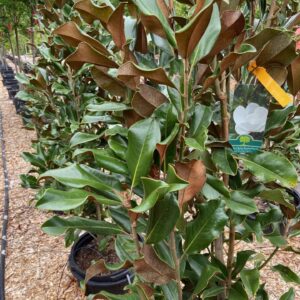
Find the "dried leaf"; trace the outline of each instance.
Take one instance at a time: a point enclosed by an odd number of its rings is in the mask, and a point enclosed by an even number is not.
[[[168,77],[165,72],[163,68],[149,69],[144,69],[130,61],[120,66],[120,67],[118,71],[118,78],[131,88],[136,89],[136,86],[133,86],[130,80],[136,77],[138,77],[138,78],[142,76],[156,83],[165,85],[176,88],[172,82]]]
[[[206,181],[206,169],[204,163],[200,160],[191,160],[191,161],[184,163],[179,162],[175,163],[175,170],[179,177],[180,177],[189,183],[188,187],[184,189],[179,191],[179,206],[181,210],[183,205],[183,204],[189,201],[201,190],[204,185]]]
[[[114,42],[117,47],[121,50],[126,43],[126,40],[124,26],[124,17],[125,3],[120,3],[120,4],[111,15],[108,21],[107,26],[108,31],[110,32]]]
[[[135,94],[132,100],[132,106],[135,111],[140,115],[143,117],[148,117],[152,114],[154,110],[162,104],[168,101],[167,97],[160,92],[156,89],[148,85],[144,84],[143,84],[138,87],[139,89]]]
[[[154,283],[160,285],[166,284],[175,278],[175,271],[168,265],[164,262],[160,260],[153,249],[151,245],[144,245],[143,251],[144,253],[144,258],[135,261],[134,266],[137,273],[144,278],[147,282]]]
[[[96,276],[102,273],[105,273],[115,269],[108,270],[109,266],[107,267],[104,259],[100,259],[89,267],[86,271],[85,282],[86,283],[91,279]],[[127,269],[131,267],[132,267],[132,263],[129,261],[125,261],[118,266],[118,268]]]
[[[76,70],[80,69],[84,63],[89,63],[109,68],[117,68],[118,66],[115,62],[111,60],[107,57],[102,54],[88,44],[84,42],[82,44],[81,42],[75,52],[70,55],[66,58],[66,64],[67,62],[70,66],[70,67]]]
[[[75,2],[74,8],[79,12],[81,16],[88,24],[92,24],[95,20],[99,20],[105,24],[107,23],[110,16],[113,12],[113,10],[110,5],[105,5],[97,6],[90,0],[82,0],[76,3]]]
[[[100,87],[104,90],[108,91],[111,94],[116,96],[125,97],[127,88],[125,87],[123,83],[116,78],[115,78],[111,76],[102,69],[104,68],[98,67],[93,67],[91,71],[93,79],[97,84]]]
[[[105,55],[110,55],[109,51],[100,43],[96,40],[88,35],[82,32],[74,22],[68,22],[59,27],[53,31],[53,33],[62,37],[66,43],[73,47],[77,47],[81,42],[85,42],[87,43],[101,53]]]
[[[86,283],[91,279],[96,276],[107,271],[106,266],[105,268],[105,263],[104,259],[102,259],[93,264],[86,270],[85,283]]]

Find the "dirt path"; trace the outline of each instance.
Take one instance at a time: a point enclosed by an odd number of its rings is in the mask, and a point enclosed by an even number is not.
[[[34,208],[31,202],[35,192],[23,189],[20,185],[19,175],[29,170],[30,165],[23,161],[22,157],[20,156],[23,151],[31,151],[31,140],[35,138],[34,132],[28,131],[23,128],[21,117],[16,114],[12,101],[8,99],[8,95],[0,80],[0,107],[3,117],[4,138],[6,145],[7,164],[10,184],[10,200],[7,255],[6,266],[6,300],[47,300],[62,299],[75,300],[84,299],[65,266],[68,256],[69,249],[64,248],[63,238],[50,237],[41,231],[40,225],[50,216]],[[0,176],[1,209],[2,209],[3,193],[3,176],[1,167]]]

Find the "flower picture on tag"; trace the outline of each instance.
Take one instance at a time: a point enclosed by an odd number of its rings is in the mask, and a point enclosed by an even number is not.
[[[270,104],[270,96],[263,86],[259,84],[252,85],[241,84],[236,87],[232,104],[232,110],[230,126],[230,139],[229,141],[232,146],[235,153],[252,153],[258,151],[262,146],[265,129],[267,121],[269,102]]]

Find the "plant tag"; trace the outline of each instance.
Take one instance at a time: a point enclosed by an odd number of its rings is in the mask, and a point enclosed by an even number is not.
[[[293,101],[293,97],[292,95],[285,92],[281,87],[267,72],[265,68],[257,66],[255,61],[251,61],[248,67],[248,71],[252,72],[260,82],[266,89],[282,107],[285,107]]]
[[[263,143],[263,139],[268,115],[268,108],[270,101],[270,95],[262,85],[258,84],[255,85],[239,84],[235,91],[232,105],[233,111],[230,123],[230,137],[229,142],[232,146],[235,153],[252,153],[258,151],[261,147]]]

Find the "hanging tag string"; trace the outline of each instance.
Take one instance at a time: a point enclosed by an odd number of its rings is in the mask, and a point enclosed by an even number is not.
[[[278,102],[282,107],[285,107],[293,101],[293,96],[284,91],[281,87],[267,72],[265,68],[257,66],[256,62],[252,60],[249,64],[248,69],[249,72],[253,73],[260,82],[266,89]]]

